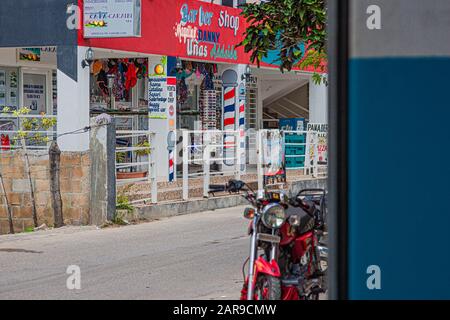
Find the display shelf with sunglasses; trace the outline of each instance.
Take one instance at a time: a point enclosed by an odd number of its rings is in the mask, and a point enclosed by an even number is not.
[[[199,104],[202,130],[215,130],[217,123],[217,99],[216,90],[202,90],[200,94]]]

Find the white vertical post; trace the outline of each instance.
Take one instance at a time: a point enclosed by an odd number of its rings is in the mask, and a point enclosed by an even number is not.
[[[188,200],[189,196],[189,188],[188,184],[189,170],[189,144],[190,146],[189,139],[189,131],[185,130],[183,130],[183,150],[183,166],[182,164],[183,170],[182,175],[183,179],[182,190],[183,196],[182,194],[183,200]]]
[[[312,136],[313,132],[308,130],[305,135],[306,137],[306,139],[305,144],[306,142],[305,149],[305,170],[307,175],[308,175],[312,174],[312,170],[311,161],[312,161],[310,153],[311,148],[313,148],[311,138],[311,134]]]
[[[313,147],[314,151],[313,162],[312,176],[313,178],[317,178],[318,162],[318,132],[314,131],[313,134]]]
[[[157,177],[157,168],[154,154],[156,149],[154,146],[155,141],[156,141],[155,137],[155,133],[149,133],[148,137],[150,146],[149,167],[149,174],[148,174],[150,181],[149,181],[151,185],[151,201],[154,205],[158,202],[158,198]]]
[[[235,146],[236,154],[236,163],[235,161],[236,167],[236,171],[235,178],[238,180],[242,179],[241,178],[241,168],[242,160],[241,155],[242,157],[241,139],[240,130],[238,130],[238,131],[234,133],[235,137],[235,141],[236,147]]]
[[[173,154],[173,158],[174,176],[174,180],[172,181],[176,182],[177,180],[177,166],[178,162],[177,161],[178,157],[177,152],[178,152],[177,149],[177,130],[174,130],[175,142],[175,144]]]
[[[257,172],[258,186],[258,190],[263,190],[264,188],[264,173],[263,158],[264,160],[263,153],[263,135],[265,130],[260,130],[258,131],[257,132]]]
[[[209,131],[204,131],[203,134],[203,164],[204,170],[203,168],[204,174],[203,196],[203,197],[206,198],[210,197],[209,196],[209,192],[208,194],[210,182],[210,152],[211,154],[210,147],[210,135]]]
[[[303,170],[303,175],[306,176],[307,174],[307,169],[308,151],[308,145],[307,141],[308,137],[307,131],[301,131],[303,136],[304,133],[305,139],[304,143],[305,151],[304,155]]]

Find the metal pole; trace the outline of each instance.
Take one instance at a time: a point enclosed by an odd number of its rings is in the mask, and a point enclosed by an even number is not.
[[[208,198],[209,196],[209,192],[208,194],[210,182],[210,133],[206,130],[203,134],[203,153],[204,173],[203,198]]]
[[[241,165],[242,161],[241,156],[242,151],[241,148],[241,143],[240,130],[234,133],[236,138],[235,139],[236,148],[235,146],[236,154],[236,172],[235,176],[237,180],[240,180],[241,178]]]
[[[189,197],[188,174],[189,176],[189,165],[188,163],[189,159],[188,154],[189,156],[189,140],[189,131],[185,130],[183,130],[183,140],[182,142],[183,146],[182,151],[183,149],[183,168],[182,177],[183,181],[182,188],[183,188],[182,193],[182,198],[187,201]]]
[[[263,159],[263,138],[264,130],[260,130],[258,131],[257,132],[257,172],[258,186],[258,190],[263,190],[264,188],[264,182],[263,178],[264,174]]]
[[[248,275],[248,281],[247,300],[253,300],[254,288],[253,283],[255,258],[257,253],[257,217],[254,217],[252,223],[252,234],[250,248],[249,266]]]
[[[157,139],[154,139],[155,133],[149,133],[148,139],[149,139],[150,150],[149,163],[149,174],[151,186],[151,202],[155,205],[158,201],[158,196],[157,177],[157,167],[155,159],[154,152],[155,148],[153,147],[154,141]]]

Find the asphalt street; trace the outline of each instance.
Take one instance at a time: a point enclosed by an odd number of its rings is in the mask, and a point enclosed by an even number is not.
[[[31,234],[23,234],[0,236],[0,299],[239,299],[242,282],[242,265],[248,254],[249,240],[246,234],[248,223],[242,216],[243,207],[234,208],[187,215],[136,225],[118,228],[98,229],[94,227],[69,227],[58,230],[42,231]],[[68,290],[66,282],[70,275],[65,272],[70,265],[79,266],[81,274],[80,281],[81,289]]]

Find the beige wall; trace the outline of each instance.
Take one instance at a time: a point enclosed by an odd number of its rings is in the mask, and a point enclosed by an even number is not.
[[[89,223],[90,172],[90,158],[88,153],[62,153],[60,178],[64,220],[66,224],[77,225],[85,225]],[[2,173],[6,190],[14,218],[15,232],[22,232],[25,228],[33,226],[31,197],[29,184],[25,169],[24,156],[19,152],[2,151],[0,159],[0,169]],[[31,175],[33,180],[37,207],[37,211],[39,226],[44,223],[51,227],[54,221],[50,195],[49,172],[49,158],[47,154],[38,154],[34,153],[29,156],[31,168]],[[0,196],[0,234],[5,234],[9,232],[6,206],[3,202],[3,197]]]

